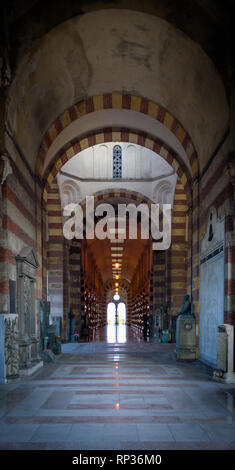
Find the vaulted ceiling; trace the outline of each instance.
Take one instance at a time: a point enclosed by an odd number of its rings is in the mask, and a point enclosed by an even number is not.
[[[8,91],[7,116],[7,127],[33,170],[43,136],[59,115],[75,103],[87,97],[102,93],[125,92],[144,97],[162,105],[180,121],[192,138],[198,152],[202,169],[224,135],[229,123],[228,105],[226,93],[229,82],[228,65],[231,61],[230,47],[231,43],[233,2],[186,0],[160,0],[156,2],[152,0],[123,0],[98,2],[90,0],[48,1],[11,0],[5,3],[3,19],[4,25],[0,39],[0,49],[4,44],[7,48],[13,73],[13,82]]]
[[[224,55],[223,48],[231,32],[229,29],[232,25],[232,20],[235,7],[233,0],[192,0],[158,0],[158,2],[151,0],[134,0],[99,1],[93,0],[67,0],[66,2],[58,0],[51,0],[47,3],[40,0],[8,0],[3,7],[3,11],[7,19],[9,36],[13,58],[16,61],[18,54],[21,54],[33,41],[38,39],[57,25],[75,16],[101,9],[123,8],[131,10],[146,12],[164,19],[181,30],[192,39],[198,42],[201,46],[214,61],[218,67],[219,65],[223,68]]]
[[[110,280],[114,280],[114,272],[119,275],[121,280],[131,281],[136,270],[144,250],[149,242],[138,237],[136,240],[125,239],[123,243],[110,243],[110,239],[100,240],[96,238],[93,240],[87,240],[87,244],[91,251],[104,284]],[[114,261],[120,263],[120,270],[114,271],[112,269]],[[121,255],[123,256],[111,256],[116,254]],[[120,247],[123,250],[119,251]]]

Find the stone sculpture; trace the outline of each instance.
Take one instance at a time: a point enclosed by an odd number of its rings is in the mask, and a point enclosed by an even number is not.
[[[187,293],[183,298],[183,301],[181,309],[178,313],[178,317],[176,323],[176,354],[177,360],[192,361],[196,359],[196,322],[195,315],[191,313],[191,306],[190,297]]]
[[[187,315],[191,314],[191,306],[190,297],[187,293],[185,296],[184,294],[182,306],[180,311],[178,312],[178,316],[183,315]]]

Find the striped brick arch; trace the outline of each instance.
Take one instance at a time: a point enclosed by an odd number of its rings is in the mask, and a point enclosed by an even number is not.
[[[39,178],[43,177],[43,171],[46,155],[52,143],[61,132],[74,121],[90,113],[101,110],[110,109],[121,109],[130,110],[142,113],[160,122],[170,130],[177,138],[184,148],[190,163],[192,169],[192,173],[195,178],[198,175],[199,169],[197,153],[190,137],[188,133],[179,121],[167,110],[162,106],[152,101],[142,97],[129,94],[114,93],[110,94],[102,94],[91,97],[72,106],[61,114],[47,131],[44,136],[40,147],[36,167],[36,173]],[[83,145],[87,148],[84,140]],[[115,142],[120,139],[114,139]],[[81,150],[76,150],[77,153]]]
[[[157,104],[137,96],[114,93],[110,95],[103,95],[95,96],[74,106],[67,110],[58,118],[45,135],[41,145],[37,162],[37,174],[44,184],[43,199],[44,206],[46,205],[51,186],[54,182],[57,174],[66,162],[83,150],[98,144],[109,142],[127,142],[146,147],[162,157],[175,170],[178,175],[178,182],[182,185],[182,189],[185,193],[188,208],[193,205],[194,221],[194,228],[190,245],[192,244],[192,253],[195,263],[199,253],[198,232],[198,228],[199,218],[197,212],[199,207],[198,194],[198,176],[199,172],[198,157],[196,151],[189,135],[180,123],[165,109]],[[179,155],[160,139],[146,133],[125,128],[110,128],[100,129],[82,137],[73,140],[67,143],[54,157],[44,174],[42,174],[44,166],[46,155],[53,142],[60,133],[74,121],[85,115],[99,110],[112,109],[129,109],[134,111],[143,113],[157,120],[167,127],[177,138],[184,148],[190,164],[192,172],[192,177],[185,164]],[[198,291],[199,287],[198,278],[194,273],[193,278],[193,295],[195,306],[194,310],[198,313]],[[118,196],[120,197],[129,198],[130,194],[122,194],[117,190],[108,195],[103,192],[96,194],[97,200]],[[134,195],[132,193],[131,198],[143,203],[143,195]],[[196,268],[196,264],[193,268],[195,273]],[[179,223],[177,219],[177,232]],[[194,183],[192,192],[192,183]]]
[[[197,178],[199,171],[198,156],[190,136],[180,122],[162,106],[154,102],[138,96],[128,94],[115,93],[111,94],[97,95],[74,105],[62,113],[56,120],[44,135],[40,147],[36,164],[36,173],[39,178],[45,180],[46,190],[44,196],[46,199],[46,192],[56,174],[67,161],[82,150],[94,145],[106,142],[115,141],[135,143],[147,147],[160,155],[173,166],[183,179],[183,184],[187,184],[187,175],[185,174],[184,165],[181,164],[179,156],[164,143],[159,139],[154,139],[145,133],[140,133],[126,129],[103,129],[98,132],[77,140],[70,141],[55,157],[49,170],[43,175],[43,170],[47,152],[54,141],[59,134],[74,121],[90,113],[101,110],[108,109],[121,109],[130,110],[142,113],[160,122],[170,130],[177,138],[184,148],[192,169],[193,179]]]
[[[137,204],[144,203],[148,205],[150,208],[150,205],[154,203],[151,199],[139,192],[126,189],[122,189],[118,188],[119,189],[108,189],[99,191],[93,194],[94,198],[94,205],[95,207],[102,201],[109,199],[123,199],[127,200],[128,199]],[[81,206],[84,210],[86,202],[85,199],[80,202]]]
[[[145,133],[135,132],[128,129],[116,130],[118,129],[104,129],[81,139],[68,143],[65,148],[61,149],[59,153],[54,158],[50,169],[44,178],[45,184],[43,195],[43,198],[46,203],[47,199],[47,195],[50,188],[58,173],[66,162],[83,150],[98,144],[109,142],[127,142],[140,145],[149,149],[161,156],[177,173],[184,186],[188,201],[190,204],[191,196],[191,184],[190,186],[191,177],[184,164],[180,161],[180,157],[161,140],[153,138]]]
[[[51,185],[48,194],[47,202],[45,206],[47,210],[48,216],[48,233],[50,241],[56,243],[60,243],[64,240],[62,220],[62,211],[60,199],[59,189],[56,180],[54,180]],[[139,204],[144,203],[150,206],[155,202],[141,193],[136,191],[125,189],[107,189],[105,190],[99,191],[93,194],[94,198],[94,204],[95,208],[101,203],[114,198],[117,202],[122,199],[129,200],[133,203]],[[86,207],[86,200],[84,198],[79,204],[83,209],[85,217],[86,215],[85,209]],[[177,185],[178,188],[178,182]]]

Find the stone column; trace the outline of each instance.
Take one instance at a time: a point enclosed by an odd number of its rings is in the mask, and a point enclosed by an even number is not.
[[[6,383],[14,380],[19,377],[19,356],[18,333],[18,314],[0,314],[0,383]]]
[[[19,347],[20,375],[29,375],[43,365],[39,356],[39,339],[36,333],[35,297],[35,289],[34,284],[36,280],[36,270],[39,266],[35,251],[29,247],[25,247],[16,258],[17,266],[17,305],[19,317]]]

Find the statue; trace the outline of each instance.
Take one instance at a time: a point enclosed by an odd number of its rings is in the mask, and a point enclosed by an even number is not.
[[[183,315],[190,315],[191,313],[191,306],[190,297],[187,293],[186,295],[184,295],[183,301],[181,309],[178,313],[178,316]]]
[[[191,307],[190,296],[186,294],[183,298],[183,301],[181,309],[178,313],[178,317],[176,323],[176,356],[177,360],[191,361],[196,360],[196,321],[194,313],[191,315]]]

